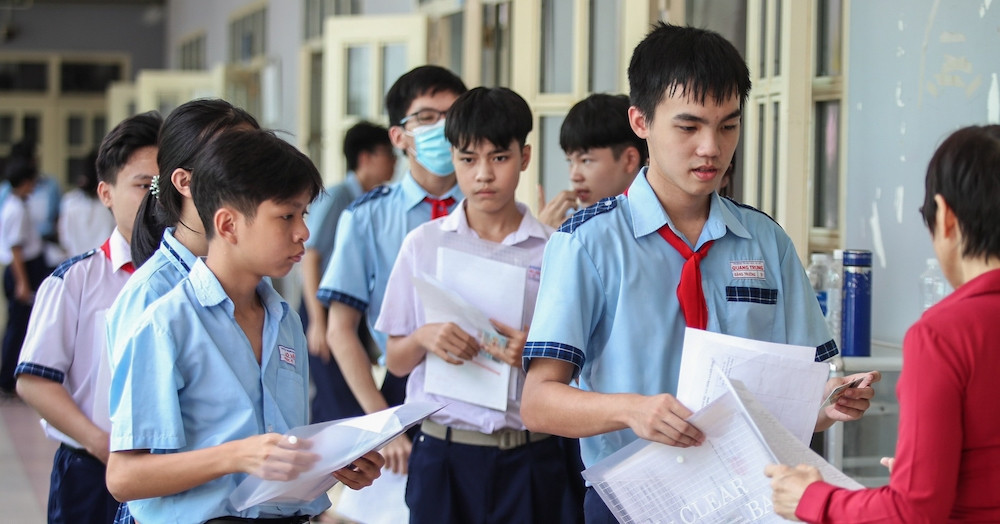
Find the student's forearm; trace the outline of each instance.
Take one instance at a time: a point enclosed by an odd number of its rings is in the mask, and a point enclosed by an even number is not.
[[[318,321],[326,324],[326,309],[317,297],[320,282],[323,268],[320,267],[320,254],[314,249],[306,249],[302,262],[303,297],[310,323]]]
[[[132,500],[167,496],[191,489],[228,474],[238,472],[235,458],[235,449],[241,441],[232,441],[217,446],[191,451],[177,453],[153,454],[145,450],[120,451],[111,453],[108,462],[106,482],[108,489],[115,499],[123,502]]]
[[[334,302],[330,306],[328,321],[327,342],[348,386],[364,411],[370,413],[386,409],[389,405],[375,383],[368,354],[356,333],[362,316],[360,312],[342,303]]]
[[[12,258],[10,265],[11,271],[16,283],[26,286],[30,286],[27,270],[26,262],[24,257],[22,248],[19,246],[15,246],[11,248]]]
[[[522,395],[521,415],[526,426],[529,430],[559,435],[572,438],[581,438],[629,428],[625,415],[629,408],[639,402],[643,397],[636,394],[608,394],[585,391],[557,381],[545,381],[537,383],[526,382]]]
[[[406,336],[390,336],[387,344],[386,353],[386,364],[388,371],[397,376],[406,376],[427,356],[427,350],[419,343],[417,331]]]
[[[87,452],[106,463],[108,459],[108,433],[97,426],[81,411],[68,392],[61,384],[38,376],[23,374],[18,377],[16,388],[20,397],[34,409],[51,425],[83,446]]]

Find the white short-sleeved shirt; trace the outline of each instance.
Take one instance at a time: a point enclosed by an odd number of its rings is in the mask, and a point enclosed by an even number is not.
[[[114,217],[109,209],[97,198],[86,195],[81,189],[73,189],[62,197],[58,222],[59,241],[66,254],[72,256],[83,253],[100,245],[115,228]]]
[[[131,261],[129,246],[119,230],[115,229],[105,245],[72,258],[60,265],[39,287],[15,375],[30,374],[60,383],[65,387],[81,411],[99,428],[109,432],[108,391],[110,381],[105,344],[105,313],[131,274],[122,267]],[[42,420],[43,429],[48,437],[77,449],[82,445]]]
[[[478,234],[469,227],[464,202],[449,215],[419,226],[406,237],[388,282],[382,309],[375,328],[389,336],[408,336],[424,323],[423,306],[413,286],[413,278],[422,274],[435,275],[437,267],[437,242],[427,240],[438,230],[454,234],[462,238],[478,239]],[[509,400],[506,412],[493,410],[454,399],[437,396],[424,391],[426,358],[414,368],[408,379],[406,401],[410,402],[423,400],[446,403],[446,407],[431,416],[432,421],[459,429],[491,433],[504,428],[525,429],[520,416],[520,400]],[[535,219],[525,205],[518,203],[518,209],[523,216],[519,228],[500,243],[506,246],[513,246],[525,250],[530,263],[524,296],[524,324],[530,324],[538,291],[538,277],[546,243],[553,230]],[[523,371],[517,369],[516,387],[523,387]],[[483,279],[488,279],[490,275],[483,275]]]
[[[170,453],[197,450],[269,432],[283,433],[308,422],[308,358],[305,337],[300,319],[265,279],[256,288],[265,309],[261,362],[259,365],[247,338],[234,317],[234,305],[204,261],[197,260],[188,277],[140,315],[132,336],[123,344],[121,359],[113,369],[110,399],[112,427],[111,451],[150,449],[152,453]],[[230,474],[189,490],[170,496],[128,502],[129,510],[138,522],[177,523],[201,522],[221,515],[249,518],[321,514],[330,504],[325,494],[308,504],[261,504],[237,513],[228,498],[246,474]]]
[[[430,220],[432,208],[424,199],[430,196],[416,181],[408,171],[399,183],[376,187],[351,204],[342,214],[337,228],[334,252],[321,280],[317,296],[322,303],[328,306],[333,301],[341,302],[366,314],[374,338],[384,353],[386,336],[375,331],[374,327],[381,309],[386,283],[405,236],[417,226]],[[449,213],[464,198],[457,184],[443,198],[454,197],[456,203],[449,207]]]
[[[9,265],[13,260],[12,248],[20,246],[25,261],[34,259],[42,254],[43,242],[33,223],[27,204],[24,200],[12,194],[5,198],[0,206],[0,265]]]
[[[534,358],[554,358],[574,364],[582,389],[606,393],[675,394],[685,327],[676,292],[685,259],[656,232],[666,223],[680,236],[647,181],[645,168],[630,186],[628,194],[606,199],[576,214],[553,235],[546,249],[536,313],[524,352],[525,369]],[[788,235],[764,213],[712,194],[709,215],[694,249],[714,239],[714,243],[700,265],[708,312],[707,330],[759,340],[817,347],[816,360],[820,362],[838,354],[807,277]],[[584,463],[589,466],[638,438],[630,429],[580,439]]]

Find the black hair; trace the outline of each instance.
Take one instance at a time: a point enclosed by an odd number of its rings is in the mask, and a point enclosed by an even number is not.
[[[439,92],[452,92],[457,96],[466,92],[467,88],[461,78],[446,68],[433,65],[423,65],[415,68],[398,78],[390,88],[385,97],[385,107],[389,117],[389,121],[392,126],[401,125],[401,120],[407,116],[406,112],[415,99],[424,95],[433,95]]]
[[[97,199],[98,196],[96,192],[99,182],[96,165],[98,154],[96,150],[92,150],[86,157],[76,177],[76,185],[84,194],[87,198]]]
[[[258,206],[265,201],[286,202],[308,191],[311,202],[322,190],[322,179],[317,169],[310,159],[290,144],[279,138],[271,131],[238,129],[223,132],[199,152],[193,163],[191,187],[193,201],[204,226],[206,238],[211,239],[215,234],[213,220],[216,211],[224,206],[231,206],[249,219],[254,218]]]
[[[1000,233],[996,227],[1000,222],[1000,130],[1000,125],[965,127],[953,133],[939,146],[929,163],[925,180],[925,196],[921,212],[925,223],[933,234],[935,226],[937,207],[934,197],[940,194],[954,213],[963,238],[962,254],[963,258],[1000,258]]]
[[[362,152],[374,153],[381,145],[392,149],[392,143],[386,128],[366,121],[362,121],[349,128],[345,135],[343,145],[343,149],[347,162],[348,170],[353,171],[357,169],[359,157]]]
[[[195,155],[221,131],[237,127],[260,129],[256,119],[246,111],[220,99],[200,99],[187,102],[176,108],[166,117],[160,130],[157,159],[159,174],[155,182],[158,192],[155,196],[151,190],[143,200],[139,208],[134,226],[131,245],[132,259],[136,266],[142,265],[157,249],[165,229],[178,224],[181,216],[183,197],[170,180],[175,169],[190,169]]]
[[[628,119],[629,99],[626,95],[616,94],[595,93],[580,101],[571,108],[563,121],[560,131],[560,147],[567,153],[571,153],[606,147],[611,148],[615,160],[619,159],[623,151],[630,146],[635,147],[639,153],[639,166],[645,165],[648,155],[648,147],[646,141],[638,137],[632,129]]]
[[[160,128],[163,122],[161,115],[154,110],[127,118],[114,127],[102,140],[95,163],[96,172],[99,180],[112,185],[117,184],[117,176],[121,169],[125,166],[136,151],[145,147],[156,147]]]
[[[4,168],[4,179],[8,181],[12,189],[16,189],[20,187],[24,184],[38,178],[39,174],[35,163],[30,159],[20,156],[10,156]]]
[[[460,151],[475,145],[485,139],[497,147],[507,148],[514,139],[523,147],[533,126],[532,112],[524,99],[514,91],[503,87],[477,87],[461,95],[454,103],[449,111],[445,124],[445,136],[450,143]]]
[[[12,145],[9,156],[11,158],[22,158],[35,161],[37,145],[35,140],[30,138],[25,138],[20,141]]]
[[[628,70],[631,104],[642,112],[647,122],[652,122],[656,107],[666,95],[672,95],[680,88],[686,96],[702,105],[709,98],[721,103],[731,96],[738,96],[742,109],[751,88],[748,67],[736,48],[720,34],[709,30],[678,26],[659,22],[634,49]]]

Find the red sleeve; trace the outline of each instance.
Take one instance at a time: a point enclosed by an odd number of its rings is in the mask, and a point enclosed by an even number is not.
[[[904,344],[904,366],[897,387],[900,408],[899,425],[895,462],[889,485],[881,488],[852,491],[817,482],[807,488],[796,510],[796,516],[806,522],[829,523],[905,522],[909,523],[940,522],[947,520],[955,499],[962,445],[963,392],[968,370],[964,369],[968,359],[958,355],[945,336],[919,322],[908,331]]]

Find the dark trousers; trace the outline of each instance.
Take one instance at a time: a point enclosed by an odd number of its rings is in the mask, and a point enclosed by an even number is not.
[[[420,434],[415,440],[410,460],[405,499],[410,511],[410,524],[453,524],[531,523],[578,523],[582,507],[568,512],[565,504],[566,492],[574,481],[579,482],[579,474],[575,478],[567,466],[560,437],[551,437],[508,450],[493,447],[458,444]]]
[[[3,275],[4,289],[8,304],[8,320],[2,343],[2,348],[0,358],[0,389],[11,393],[15,386],[14,372],[16,368],[27,329],[32,307],[31,303],[22,302],[14,298],[16,285],[12,270],[9,265],[5,270]],[[47,275],[49,270],[42,255],[25,263],[31,289],[35,291]]]
[[[617,520],[598,493],[593,487],[588,487],[585,495],[584,508],[585,520],[586,524],[618,524]]]
[[[55,453],[50,480],[50,488],[48,502],[48,524],[108,524],[114,521],[119,504],[107,490],[105,482],[105,465],[96,458],[82,450],[77,450],[62,444]]]

